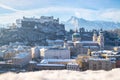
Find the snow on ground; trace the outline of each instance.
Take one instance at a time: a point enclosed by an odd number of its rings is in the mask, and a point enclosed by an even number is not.
[[[53,70],[46,70],[33,72],[19,73],[18,74],[10,72],[6,73],[0,75],[0,80],[120,80],[120,75],[119,77],[120,73],[120,69],[114,69],[110,71],[98,70],[100,71],[92,71],[90,70],[82,72],[75,71],[61,70],[55,70],[57,71]]]

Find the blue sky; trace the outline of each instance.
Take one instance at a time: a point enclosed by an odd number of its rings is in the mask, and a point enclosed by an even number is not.
[[[15,22],[15,19],[22,18],[23,16],[32,17],[39,17],[43,15],[51,16],[55,16],[55,18],[59,17],[61,21],[63,21],[68,20],[71,16],[75,16],[80,18],[84,18],[88,20],[100,20],[109,21],[120,22],[120,0],[0,0],[0,24],[3,24]]]

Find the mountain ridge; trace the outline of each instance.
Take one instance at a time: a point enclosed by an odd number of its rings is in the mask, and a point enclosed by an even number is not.
[[[115,23],[117,22],[106,21],[96,20],[93,21],[84,19],[85,18],[78,18],[74,16],[70,16],[72,17],[65,22],[62,22],[65,24],[65,28],[68,32],[71,28],[72,29],[74,30],[75,28],[75,21],[78,21],[78,28],[82,28],[82,27],[88,30],[97,29],[97,30],[102,28],[104,30],[112,30],[118,28],[120,28],[120,23],[119,22]]]

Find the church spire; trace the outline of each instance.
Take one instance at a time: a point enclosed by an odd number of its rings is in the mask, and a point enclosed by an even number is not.
[[[78,33],[78,31],[79,23],[77,19],[74,20],[75,32]]]
[[[74,20],[75,32],[72,36],[72,40],[75,42],[76,41],[80,41],[81,40],[80,35],[78,32],[78,29],[77,29],[79,26],[78,20],[76,19]]]
[[[93,35],[93,41],[96,42],[98,37],[97,34],[96,30],[94,30]]]
[[[89,46],[87,54],[89,55],[87,56],[91,56],[91,51],[90,46]]]
[[[103,50],[104,48],[104,39],[103,30],[101,29],[99,33],[98,41],[99,47],[100,45],[100,50]]]

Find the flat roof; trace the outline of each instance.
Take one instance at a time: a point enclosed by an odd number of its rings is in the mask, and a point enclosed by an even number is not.
[[[110,59],[100,58],[89,58],[89,60],[101,61],[110,61]]]
[[[71,62],[66,65],[79,65],[75,62],[73,63]]]
[[[20,58],[18,59],[23,58],[24,58],[30,54],[28,53],[18,53],[20,54],[16,54],[15,57],[12,58]]]
[[[66,65],[60,64],[37,64],[37,66],[64,66]]]
[[[111,55],[109,54],[117,55],[118,52],[116,52],[108,50],[103,50],[99,51],[94,51],[91,53],[105,53]]]
[[[91,41],[74,41],[76,42],[70,41],[66,41],[69,43],[96,43],[97,45],[97,42]]]
[[[98,48],[98,46],[94,46],[90,45],[91,46],[84,46],[82,47],[89,48],[89,47],[92,48]]]
[[[42,63],[46,62],[44,63],[49,62],[74,62],[76,60],[74,59],[44,59],[40,62]]]
[[[35,61],[29,61],[29,63],[38,63]]]

